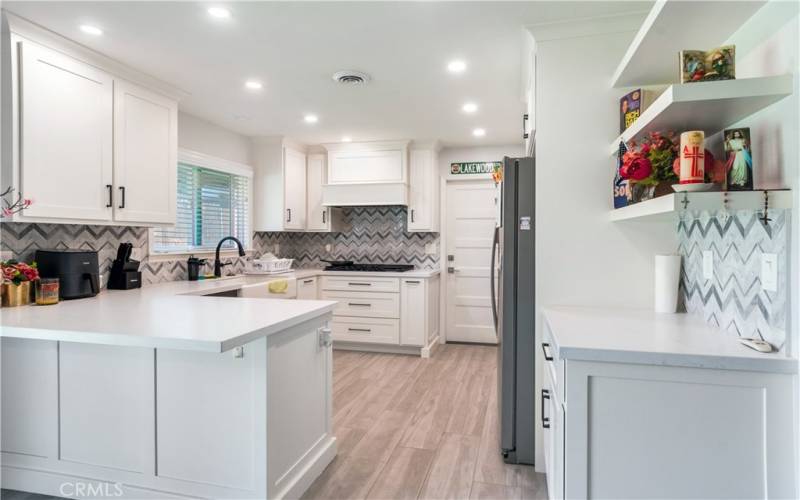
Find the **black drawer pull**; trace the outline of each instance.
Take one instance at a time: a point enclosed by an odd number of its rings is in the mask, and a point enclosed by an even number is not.
[[[355,332],[361,332],[370,333],[371,331],[371,329],[358,328],[348,328],[348,331]]]
[[[370,286],[373,284],[369,283],[365,283],[351,282],[347,284],[350,286]]]
[[[550,422],[549,418],[545,416],[545,400],[550,400],[549,390],[545,389],[541,389],[541,420],[543,428],[548,429],[550,428]]]
[[[106,206],[108,208],[112,207],[113,205],[113,188],[111,184],[107,184],[106,186],[108,190],[108,202]]]
[[[545,360],[548,361],[553,361],[554,358],[550,355],[548,353],[547,348],[549,348],[550,344],[548,343],[544,343],[544,341],[541,345]]]
[[[420,284],[420,281],[416,280],[406,280],[405,283],[408,284]]]
[[[309,280],[304,280],[303,283],[306,284],[310,284],[314,282],[314,279],[307,279]]]
[[[348,306],[354,306],[367,307],[371,307],[371,304],[367,303],[348,303]]]
[[[124,186],[120,186],[119,189],[121,193],[121,203],[118,208],[122,209],[125,208],[126,200],[126,196],[125,198],[126,193],[126,189]]]

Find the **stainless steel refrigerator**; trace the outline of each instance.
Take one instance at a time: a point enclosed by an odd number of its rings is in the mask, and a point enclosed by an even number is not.
[[[495,230],[492,258],[492,267],[497,274],[497,280],[491,279],[492,304],[498,341],[498,394],[500,433],[500,451],[508,463],[534,464],[535,401],[534,292],[535,275],[534,264],[534,228],[535,162],[533,158],[509,158],[504,158],[503,179],[500,187],[498,224]]]

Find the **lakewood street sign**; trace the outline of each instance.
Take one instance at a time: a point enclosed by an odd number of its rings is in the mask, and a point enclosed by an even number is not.
[[[450,172],[453,175],[464,175],[487,174],[492,174],[503,165],[501,162],[460,162],[458,163],[451,163]]]

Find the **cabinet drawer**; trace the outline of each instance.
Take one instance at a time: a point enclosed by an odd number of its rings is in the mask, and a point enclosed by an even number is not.
[[[368,277],[350,276],[322,276],[322,290],[331,291],[349,291],[372,292],[399,292],[399,278]]]
[[[359,342],[387,344],[399,344],[399,320],[395,319],[345,317],[337,316],[331,323],[332,336],[335,341]]]
[[[338,301],[334,314],[334,316],[366,317],[377,318],[399,318],[400,311],[399,294],[389,293],[361,292],[339,291],[322,291],[322,300]]]
[[[563,403],[565,396],[565,388],[564,379],[565,375],[564,366],[564,361],[559,357],[549,324],[546,320],[543,323],[543,330],[542,339],[539,346],[544,359],[544,367],[552,381],[554,395]]]

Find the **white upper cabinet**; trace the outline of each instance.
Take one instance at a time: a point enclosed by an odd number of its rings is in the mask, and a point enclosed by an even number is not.
[[[165,97],[124,81],[116,80],[114,86],[114,179],[116,188],[114,210],[114,220],[136,223],[145,222],[174,223],[176,214],[177,140],[177,103]]]
[[[440,178],[438,164],[438,156],[434,147],[430,149],[411,149],[410,154],[410,172],[409,201],[407,213],[407,228],[409,232],[439,232],[439,224]]]
[[[289,147],[285,147],[283,151],[284,155],[284,197],[285,221],[284,225],[285,229],[300,230],[305,229],[306,223],[306,155]]]
[[[32,200],[31,206],[12,216],[11,221],[29,222],[121,224],[143,226],[175,223],[177,158],[177,100],[169,97],[170,89],[107,58],[6,13],[8,22],[9,70],[0,79],[4,96],[9,96],[2,110],[4,124],[11,124],[3,136],[4,155],[2,164],[3,188],[12,187],[24,197]],[[154,91],[140,86],[143,81],[160,90]]]
[[[328,175],[328,184],[398,183],[407,183],[407,142],[374,142],[370,143],[347,143],[331,145],[325,145],[329,152]]]
[[[19,47],[19,155],[18,190],[26,198],[33,199],[33,204],[24,211],[24,216],[58,219],[78,219],[88,221],[110,221],[112,217],[111,198],[113,188],[112,169],[113,78],[96,68],[56,52],[29,42],[20,42]]]
[[[254,231],[301,231],[306,229],[307,216],[306,211],[306,155],[301,146],[292,144],[279,137],[265,137],[254,140],[255,165],[254,180]]]
[[[326,154],[310,154],[307,158],[307,221],[306,228],[308,231],[321,232],[335,232],[340,230],[341,220],[340,213],[340,209],[326,206],[323,203],[323,187],[326,183],[327,167]]]

